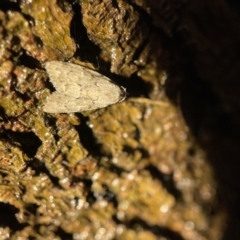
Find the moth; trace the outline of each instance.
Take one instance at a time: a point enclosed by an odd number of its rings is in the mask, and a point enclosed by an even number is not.
[[[121,102],[126,98],[126,91],[124,87],[119,86],[114,83],[108,78],[95,71],[85,67],[71,63],[64,62],[58,61],[50,61],[45,63],[45,67],[52,83],[56,90],[47,99],[45,104],[43,108],[44,111],[50,113],[66,113],[86,111],[103,108],[116,103]]]

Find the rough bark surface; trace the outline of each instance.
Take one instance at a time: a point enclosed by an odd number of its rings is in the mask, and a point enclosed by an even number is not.
[[[0,208],[0,239],[7,239],[139,239],[200,240],[239,239],[239,174],[240,108],[239,99],[240,83],[239,79],[240,7],[232,1],[215,0],[211,1],[143,0],[130,1],[116,0],[95,1],[91,0],[69,1],[43,0],[14,2],[5,0],[0,2]],[[96,112],[69,114],[45,114],[42,108],[47,97],[54,90],[43,67],[45,62],[50,60],[67,61],[95,69],[127,89],[128,97],[125,101]]]

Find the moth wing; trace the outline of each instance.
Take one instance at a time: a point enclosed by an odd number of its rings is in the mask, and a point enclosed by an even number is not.
[[[44,111],[52,113],[69,112],[74,112],[91,110],[101,108],[124,100],[126,96],[126,92],[124,88],[120,87],[115,84],[108,78],[94,71],[84,67],[70,63],[66,63],[57,61],[51,61],[44,64],[50,77],[50,79],[56,89],[56,92],[49,96],[46,103],[44,107]]]
[[[96,108],[101,108],[120,102],[124,100],[126,96],[126,93],[124,88],[120,87],[109,81],[107,81],[103,79],[98,79],[98,81],[91,85],[85,88],[81,88],[80,95],[81,97],[88,98],[94,101],[95,103]]]
[[[111,82],[111,80],[95,71],[92,70],[88,68],[78,65],[70,63],[58,61],[50,61],[45,63],[45,67],[49,75],[50,79],[54,86],[58,91],[66,92],[67,89],[72,83],[79,84],[86,86],[91,85],[100,80],[104,78],[105,81]]]
[[[76,99],[76,98],[56,92],[55,92],[49,96],[43,108],[44,113],[45,112],[52,113],[65,113],[78,112],[85,111],[93,109],[95,109],[95,103],[90,99],[80,98]]]

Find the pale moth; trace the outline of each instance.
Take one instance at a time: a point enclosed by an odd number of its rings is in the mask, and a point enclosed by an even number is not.
[[[119,86],[114,83],[108,78],[104,76],[97,72],[85,67],[71,63],[64,62],[58,61],[50,61],[45,63],[45,67],[52,83],[56,90],[48,97],[46,102],[43,108],[44,111],[50,113],[66,113],[86,111],[107,107],[108,106],[120,102],[124,100],[126,96],[126,91],[123,87]]]

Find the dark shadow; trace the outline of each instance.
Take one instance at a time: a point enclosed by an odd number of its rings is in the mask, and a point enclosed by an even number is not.
[[[78,132],[80,137],[81,143],[86,150],[87,148],[88,152],[90,152],[92,156],[96,156],[97,157],[101,156],[101,144],[98,143],[94,135],[92,130],[88,125],[89,118],[84,116],[80,113],[76,113],[76,114],[80,119],[81,124],[77,126],[75,126],[75,128]]]
[[[44,163],[39,160],[35,158],[31,160],[28,164],[29,167],[35,171],[35,175],[37,175],[37,176],[42,174],[43,173],[47,175],[53,184],[55,186],[62,189],[61,185],[59,183],[59,178],[52,175],[49,170],[45,165]]]
[[[16,11],[20,11],[19,3],[16,2],[18,1],[3,0],[1,0],[0,3],[0,9],[3,11],[7,11],[11,10]]]
[[[205,63],[202,54],[202,58],[200,62],[198,49],[191,45],[186,44],[186,38],[180,34],[176,34],[174,40],[172,51],[173,60],[169,70],[170,74],[166,84],[166,91],[168,96],[175,104],[181,108],[184,118],[192,133],[197,141],[207,154],[207,158],[214,169],[219,188],[218,191],[220,204],[222,208],[228,208],[230,215],[230,219],[228,231],[224,239],[238,239],[240,226],[240,221],[236,219],[236,210],[240,205],[237,199],[240,197],[240,137],[240,107],[236,100],[238,97],[236,93],[240,91],[240,87],[238,70],[235,63],[226,58],[224,62],[218,61],[217,57],[211,55],[205,58]],[[214,79],[218,72],[217,68],[225,69],[226,79],[224,75]],[[215,62],[214,68],[203,68],[208,65],[209,61]],[[213,78],[204,78],[204,74]],[[181,76],[181,80],[177,81],[177,76]],[[232,71],[228,79],[228,71]],[[227,93],[223,94],[226,86]],[[240,61],[240,57],[236,59],[236,62]],[[203,72],[199,72],[200,67]],[[234,82],[234,73],[236,74]],[[240,101],[240,93],[239,95],[239,103]],[[235,51],[233,49],[228,51]]]
[[[99,47],[89,40],[85,26],[83,25],[81,11],[81,7],[77,1],[72,5],[74,13],[71,23],[71,29],[70,27],[71,35],[75,41],[77,48],[75,55],[76,57],[81,56],[81,60],[85,62],[88,62],[93,63],[97,69],[100,64],[101,66],[101,59],[96,58],[99,56],[100,51]]]
[[[27,226],[27,224],[23,224],[19,223],[17,219],[16,218],[15,214],[18,213],[18,209],[14,206],[8,203],[6,203],[0,202],[0,227],[8,227],[13,231],[19,231],[23,229]]]
[[[72,234],[70,234],[65,231],[60,227],[59,226],[56,232],[55,230],[55,234],[61,238],[59,239],[66,240],[73,240],[73,238]]]
[[[16,132],[9,130],[5,130],[0,133],[0,139],[4,139],[4,140],[9,142],[12,144],[19,144],[24,153],[30,158],[34,157],[37,151],[41,144],[42,144],[40,139],[38,137],[34,132]]]
[[[150,172],[151,176],[152,174],[153,179],[158,179],[163,185],[170,194],[174,196],[176,200],[182,200],[182,193],[176,188],[175,183],[173,180],[173,174],[164,174],[157,169],[157,168],[152,165],[148,165],[145,169]]]

